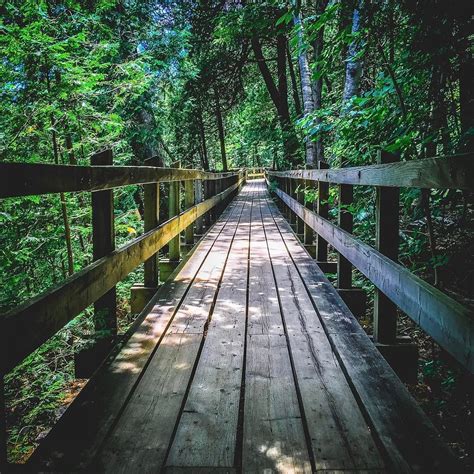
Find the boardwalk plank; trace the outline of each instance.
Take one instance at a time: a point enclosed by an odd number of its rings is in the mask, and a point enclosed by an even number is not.
[[[238,224],[238,219],[235,214],[227,223],[216,244],[216,249],[206,258],[182,304],[175,316],[165,337],[153,356],[136,389],[98,457],[97,464],[110,472],[130,472],[130,469],[138,469],[146,471],[159,469],[163,464],[166,454],[183,401],[203,336],[204,326],[210,311],[220,275],[223,270],[227,255]],[[169,370],[168,365],[170,360],[176,361],[175,370]],[[181,351],[185,354],[185,359],[178,359]],[[167,387],[176,387],[171,392]],[[181,335],[187,336],[180,340]],[[239,205],[240,212],[243,207]]]
[[[231,468],[234,464],[244,349],[246,316],[247,279],[251,201],[244,208],[236,235],[234,239],[217,298],[201,355],[167,462],[167,466],[207,467],[222,467]]]
[[[101,369],[32,458],[35,471],[140,472],[164,472],[168,474],[258,472],[378,473],[387,470],[398,472],[463,472],[432,426],[364,332],[332,286],[297,239],[268,196],[262,182],[255,181],[246,186],[189,259],[159,291],[119,354]]]
[[[151,304],[152,309],[141,322],[137,320],[136,329],[114,359],[100,370],[86,386],[56,425],[54,429],[40,445],[28,462],[32,465],[39,465],[49,468],[74,469],[87,467],[96,454],[141,375],[156,346],[174,315],[177,307],[217,239],[224,228],[228,219],[232,219],[240,210],[239,199],[229,206],[219,222],[215,224],[197,246],[191,257],[177,273],[176,278],[164,284]]]
[[[310,298],[290,257],[267,205],[261,207],[271,260],[276,280],[284,319],[300,391],[317,470],[372,469],[382,469],[383,464],[373,439],[315,311]]]
[[[271,210],[291,256],[296,265],[317,309],[328,337],[348,380],[360,403],[378,441],[384,448],[384,453],[390,464],[389,468],[399,472],[463,472],[457,461],[432,424],[376,348],[339,296],[336,291],[305,250],[298,242],[290,227],[281,216],[275,205],[271,204]]]
[[[311,472],[311,467],[288,349],[283,330],[280,309],[265,241],[261,216],[254,213],[252,219],[250,250],[250,268],[247,349],[245,381],[244,419],[243,436],[243,457],[242,462],[244,472]],[[260,191],[258,199],[264,198]]]

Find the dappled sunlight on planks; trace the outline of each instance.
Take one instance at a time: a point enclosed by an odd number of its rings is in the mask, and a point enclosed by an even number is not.
[[[284,455],[284,450],[281,442],[270,442],[267,444],[262,444],[257,448],[258,452],[273,464],[273,468],[265,468],[262,472],[267,473],[277,472],[280,473],[311,473],[311,466],[306,457],[306,453],[293,453],[293,456]]]

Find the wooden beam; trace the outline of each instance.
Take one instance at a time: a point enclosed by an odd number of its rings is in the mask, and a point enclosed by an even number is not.
[[[87,166],[15,163],[0,163],[0,198],[63,192],[92,191],[110,189],[128,185],[191,180],[197,179],[214,180],[220,179],[226,176],[235,176],[239,172],[219,173],[211,173],[198,170],[190,170],[174,168],[162,168],[146,166]]]
[[[353,216],[351,212],[348,208],[353,202],[353,185],[341,184],[343,185],[339,185],[339,200],[338,221],[340,228],[352,234],[353,230]],[[337,268],[337,287],[340,289],[348,289],[352,288],[352,266],[349,260],[348,260],[340,253],[338,253]]]
[[[316,209],[317,214],[326,219],[328,218],[329,208],[328,202],[329,196],[329,184],[320,180],[318,183],[318,193]],[[328,258],[328,244],[326,240],[318,233],[316,239],[316,260],[319,262],[327,262]],[[324,162],[319,162],[320,170],[326,169],[328,168],[328,164]]]
[[[185,209],[191,208],[195,203],[194,185],[194,181],[190,180],[184,181],[185,193],[185,204],[184,202]],[[188,245],[194,245],[194,223],[193,223],[185,229],[185,243]]]
[[[308,226],[305,222],[304,227],[304,244],[307,246],[313,246],[314,242],[314,233],[310,226]],[[314,182],[305,180],[304,185],[305,189],[314,189],[316,185]],[[307,201],[305,205],[310,210],[314,209],[315,204],[316,203]]]
[[[407,187],[441,189],[455,189],[474,190],[474,153],[469,154],[430,158],[402,162],[345,168],[341,169],[298,170],[281,172],[268,171],[270,176],[285,176],[294,178],[342,184],[397,187]]]
[[[68,278],[64,282],[1,316],[3,323],[3,333],[6,340],[15,340],[15,344],[9,344],[2,369],[7,373],[88,306],[93,303],[119,282],[138,265],[148,259],[173,238],[181,232],[192,222],[231,195],[239,186],[241,180],[223,192],[195,206],[144,234],[126,245],[95,262]]]
[[[104,190],[92,193],[91,201],[92,207],[92,229],[93,251],[93,260],[95,261],[109,254],[115,250],[114,206],[113,190]],[[114,286],[94,302],[94,325],[97,336],[101,339],[113,340],[117,334],[117,305],[116,288]],[[113,161],[112,150],[107,150],[91,157],[91,165],[112,165]]]
[[[160,199],[160,183],[152,183],[144,185],[144,231],[147,232],[155,228],[159,225]],[[144,262],[144,286],[148,288],[157,288],[159,283],[158,266],[158,254],[156,253]],[[160,164],[160,158],[154,157],[147,160],[147,164],[154,165]]]
[[[195,183],[194,190],[194,194],[195,204],[199,204],[203,199],[203,184],[202,180],[196,180]],[[196,220],[196,233],[200,235],[204,234],[203,233],[203,229],[204,221],[203,217],[201,217]]]
[[[395,262],[398,262],[399,242],[399,209],[400,193],[399,188],[378,187],[376,197],[376,248],[379,252]],[[375,342],[386,344],[395,344],[397,339],[397,307],[384,293],[376,288],[374,296],[374,309],[373,332]],[[381,152],[379,158],[379,163],[391,163],[399,161],[397,155]]]
[[[471,311],[398,264],[363,242],[359,241],[347,232],[302,206],[295,200],[277,188],[276,194],[298,215],[342,254],[370,280],[405,313],[459,362],[471,372],[474,372],[474,316]]]

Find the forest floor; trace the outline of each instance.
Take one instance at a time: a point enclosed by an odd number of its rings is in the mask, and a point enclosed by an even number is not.
[[[74,354],[84,342],[83,335],[89,332],[90,318],[85,315],[66,327],[31,356],[6,378],[7,420],[10,435],[9,448],[9,458],[11,462],[24,463],[41,440],[78,394],[87,380],[74,378]],[[474,468],[473,454],[470,450],[472,435],[472,378],[444,351],[406,316],[400,313],[399,324],[399,334],[408,336],[417,344],[419,351],[418,383],[407,387],[469,472]],[[439,276],[443,290],[465,305],[474,307],[473,293],[474,275],[474,244],[471,237],[474,233],[474,209],[468,209],[461,221],[459,209],[447,213],[442,220],[434,220],[438,251],[448,256],[447,262],[439,268]],[[133,320],[127,310],[127,302],[123,300],[122,309],[119,313],[119,325],[123,333]],[[372,332],[372,308],[369,288],[369,292],[369,301],[366,318],[360,321],[368,333]],[[422,276],[430,280],[431,276],[429,268]],[[128,284],[123,294],[128,294]]]

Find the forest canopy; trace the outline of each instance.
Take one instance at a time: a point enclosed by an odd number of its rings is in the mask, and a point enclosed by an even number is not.
[[[401,161],[471,152],[474,141],[474,101],[472,47],[472,2],[461,0],[317,0],[309,1],[181,0],[5,0],[0,4],[0,161],[88,166],[92,154],[111,148],[115,165],[144,165],[147,159],[158,156],[164,166],[223,171],[244,167],[267,167],[279,170],[376,164],[379,151],[395,153]],[[92,261],[90,196],[87,192],[5,199],[0,210],[0,258],[3,277],[0,287],[0,305],[5,312],[83,268]],[[472,267],[462,279],[453,269],[459,252],[472,235],[472,197],[458,190],[432,191],[402,190],[400,261],[441,289],[455,281],[459,300],[472,295]],[[61,377],[54,376],[51,367],[42,367],[42,380],[49,380],[48,391],[24,383],[6,380],[8,391],[22,393],[10,406],[12,418],[25,416],[26,423],[47,425],[48,411],[55,407],[74,371],[70,361],[60,362]],[[115,214],[117,247],[143,233],[143,190],[129,185],[115,192]],[[374,242],[374,189],[357,188],[358,204],[353,208],[355,233],[369,244]],[[66,340],[79,337],[73,324],[87,329],[91,325],[86,310],[51,347],[61,352]],[[129,286],[140,277],[141,267],[117,288],[122,314],[128,314]],[[448,205],[452,227],[461,229],[461,237],[453,244],[442,240]],[[18,369],[28,374],[30,361],[44,361],[40,351]],[[17,430],[17,441],[26,436],[31,441],[36,436]],[[332,208],[337,198],[331,191],[328,202]],[[131,322],[124,315],[123,327]],[[469,260],[474,249],[468,246]]]

